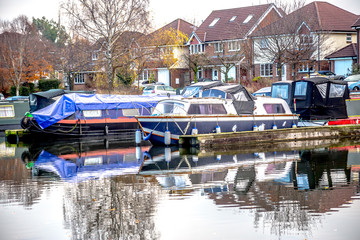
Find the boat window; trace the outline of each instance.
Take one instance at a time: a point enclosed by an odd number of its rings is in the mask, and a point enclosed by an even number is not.
[[[242,91],[240,92],[239,92],[235,94],[233,94],[235,100],[240,101],[248,101],[248,100],[244,92]]]
[[[317,88],[321,95],[324,100],[326,97],[327,83],[324,83],[322,84],[317,85]]]
[[[100,117],[102,116],[101,111],[102,110],[84,110],[83,112],[83,116],[86,118],[91,118]]]
[[[280,85],[273,85],[272,88],[271,97],[276,98],[281,98],[285,100],[287,100],[288,99],[289,85],[282,84]]]
[[[0,106],[0,118],[16,117],[15,116],[14,107],[11,105],[2,105],[4,106]]]
[[[345,91],[345,87],[346,85],[337,84],[331,83],[330,87],[330,91],[329,96],[331,98],[343,97]]]
[[[296,82],[294,96],[306,96],[307,84],[309,83],[305,82]]]
[[[274,114],[285,113],[285,110],[282,104],[265,104],[263,105],[265,110],[268,114]]]
[[[155,114],[185,114],[184,106],[185,105],[177,102],[161,102],[163,103],[158,103],[154,112],[152,113]]]
[[[202,93],[202,97],[213,97],[224,98],[226,97],[226,93],[224,91],[213,89],[209,89],[211,90],[207,90]]]
[[[182,93],[183,97],[190,97],[195,95],[198,94],[198,93],[200,89],[200,87],[194,87],[188,86],[190,87],[186,87]]]
[[[139,113],[139,109],[135,108],[136,109],[125,109],[121,110],[123,111],[123,116],[131,116],[140,115]]]
[[[223,104],[193,104],[189,107],[188,114],[227,114],[225,107],[224,108]]]

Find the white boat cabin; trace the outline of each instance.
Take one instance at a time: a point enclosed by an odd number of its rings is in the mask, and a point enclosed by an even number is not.
[[[231,99],[227,99],[210,97],[208,98],[192,98],[172,99],[168,99],[159,101],[156,107],[153,112],[153,115],[172,115],[176,116],[199,115],[239,115],[236,110]],[[288,105],[284,100],[279,98],[258,97],[254,101],[255,103],[253,113],[255,115],[265,115],[288,114],[292,114],[292,113]],[[248,115],[246,114],[240,114],[243,115]]]

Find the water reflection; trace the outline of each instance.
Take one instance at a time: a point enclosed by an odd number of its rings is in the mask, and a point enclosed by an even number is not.
[[[247,232],[248,239],[256,239],[266,232],[280,239],[289,239],[289,236],[309,236],[318,232],[326,221],[325,213],[331,213],[352,206],[352,201],[359,198],[360,149],[358,145],[306,150],[257,152],[241,151],[206,153],[193,149],[127,146],[116,142],[81,141],[62,143],[34,143],[30,145],[14,146],[2,143],[1,147],[0,174],[0,213],[5,211],[3,207],[15,203],[29,208],[44,205],[44,195],[49,199],[54,192],[60,193],[63,225],[57,226],[69,231],[72,239],[166,239],[166,232],[181,219],[186,219],[189,231],[196,231],[199,219],[210,224],[214,222],[231,227],[234,235],[230,235],[234,240],[240,231]],[[195,217],[187,208],[181,208],[180,202],[196,203],[195,197],[212,201],[212,205]],[[239,209],[231,215],[233,219],[215,217],[210,214],[211,209],[221,209],[220,216],[228,209]],[[237,220],[240,216],[252,224],[253,230],[239,227]],[[170,200],[176,205],[168,212],[164,213],[160,210],[168,205]],[[184,232],[176,230],[172,239],[184,239]],[[172,219],[167,229],[162,228],[161,219]],[[212,236],[195,234],[193,238],[219,239]],[[20,225],[23,232],[32,232],[30,225]],[[36,234],[42,234],[34,230],[35,239],[47,239]],[[37,222],[42,217],[33,215],[33,222]],[[334,234],[334,239],[341,238],[343,233]],[[15,224],[22,219],[20,217],[13,220]],[[181,209],[177,216],[173,216],[177,209]],[[229,236],[224,226],[224,236]],[[9,233],[6,238],[13,239]],[[54,207],[59,207],[53,200]],[[359,230],[353,229],[358,234]]]

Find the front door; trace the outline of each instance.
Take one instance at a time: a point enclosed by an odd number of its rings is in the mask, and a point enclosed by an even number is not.
[[[218,80],[218,74],[219,74],[217,69],[212,69],[212,79],[214,80]]]

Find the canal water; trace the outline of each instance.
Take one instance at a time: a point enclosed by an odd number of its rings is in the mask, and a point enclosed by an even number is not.
[[[117,141],[95,141],[89,140],[61,142],[41,142],[10,144],[0,139],[0,239],[141,239],[208,239],[278,239],[327,239],[359,239],[360,205],[359,180],[360,162],[360,145],[356,142],[343,142],[319,148],[314,146],[303,149],[271,149],[265,152],[246,149],[239,149],[226,152],[212,152],[195,149],[165,148],[146,146],[137,147],[132,143]]]

